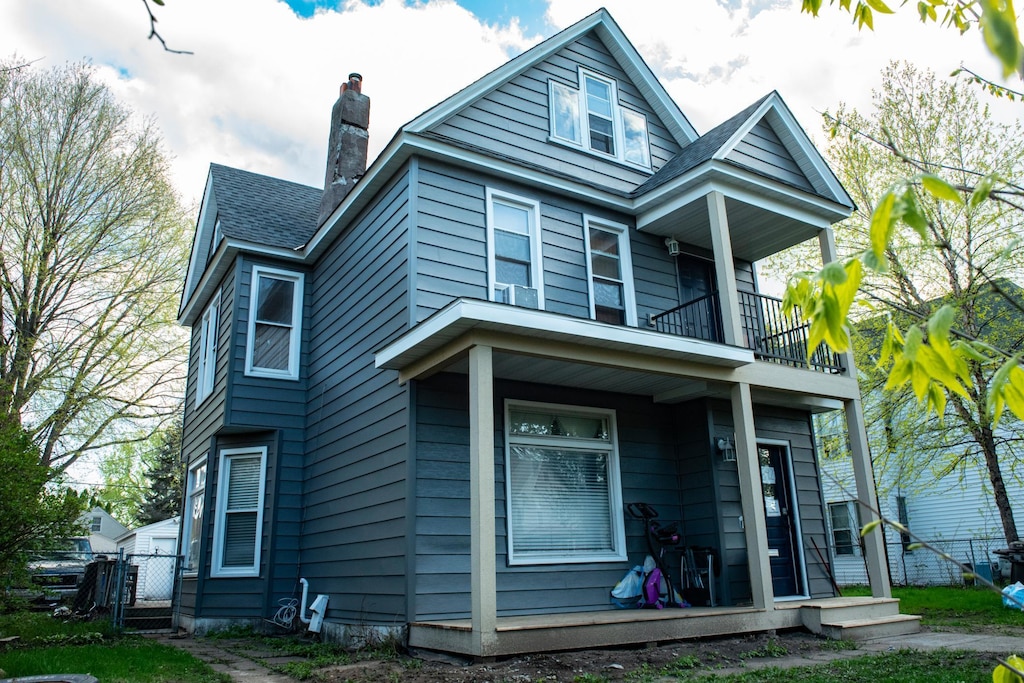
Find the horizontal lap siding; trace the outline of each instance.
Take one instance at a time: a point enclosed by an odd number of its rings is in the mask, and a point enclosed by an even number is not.
[[[408,404],[406,389],[399,385],[395,371],[378,371],[374,366],[374,352],[404,331],[408,318],[409,172],[400,174],[317,262],[310,287],[312,311],[309,351],[309,397],[306,416],[309,450],[305,470],[305,507],[301,540],[302,575],[309,580],[311,591],[330,595],[327,617],[345,622],[404,622],[406,617],[405,580],[406,551],[405,536]]]
[[[553,79],[578,88],[578,65],[616,80],[620,104],[647,116],[653,166],[656,171],[680,149],[677,144],[600,40],[593,34],[589,34],[491,92],[434,128],[436,133],[573,177],[585,182],[628,192],[650,177],[650,173],[563,145],[549,141],[549,80]]]
[[[669,408],[651,404],[649,400],[561,388],[498,381],[495,387],[495,429],[494,440],[498,611],[500,616],[607,609],[610,590],[630,566],[641,563],[648,551],[641,522],[626,518],[628,560],[624,562],[552,565],[510,566],[507,562],[503,432],[504,400],[509,398],[615,409],[624,502],[645,501],[657,507],[665,520],[678,519],[681,512]],[[416,567],[417,619],[459,618],[469,616],[470,550],[469,500],[469,427],[466,377],[444,373],[417,385],[417,472]]]
[[[728,160],[747,167],[764,175],[775,178],[805,190],[812,191],[814,190],[793,158],[770,125],[762,118],[727,156]]]

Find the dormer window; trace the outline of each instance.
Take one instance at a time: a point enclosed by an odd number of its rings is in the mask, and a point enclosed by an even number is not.
[[[549,82],[550,135],[552,140],[578,147],[589,152],[607,156],[619,161],[649,169],[651,165],[647,120],[643,114],[621,106],[618,101],[617,84],[613,79],[579,68],[579,89],[554,80]]]

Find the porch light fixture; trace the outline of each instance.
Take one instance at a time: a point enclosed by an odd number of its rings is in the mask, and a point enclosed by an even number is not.
[[[678,241],[671,237],[667,237],[664,241],[667,248],[670,256],[676,256],[680,254],[680,246]]]
[[[718,449],[722,456],[723,462],[736,462],[736,453],[734,444],[731,438],[719,438],[716,443]]]

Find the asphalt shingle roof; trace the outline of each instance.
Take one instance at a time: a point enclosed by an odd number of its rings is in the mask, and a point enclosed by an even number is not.
[[[748,107],[714,128],[682,149],[680,152],[633,192],[633,196],[640,196],[662,185],[712,159],[714,155],[772,94],[769,93]]]
[[[316,231],[319,205],[323,190],[217,164],[211,164],[212,187],[223,234],[228,237],[269,246],[293,249],[304,246]]]

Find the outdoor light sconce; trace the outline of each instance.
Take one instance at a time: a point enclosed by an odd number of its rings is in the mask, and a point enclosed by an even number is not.
[[[717,447],[722,456],[722,460],[725,462],[736,462],[736,453],[734,444],[732,439],[726,438],[719,438],[717,441]]]
[[[680,246],[678,241],[671,237],[667,237],[664,241],[667,248],[670,256],[678,256],[680,253]]]

